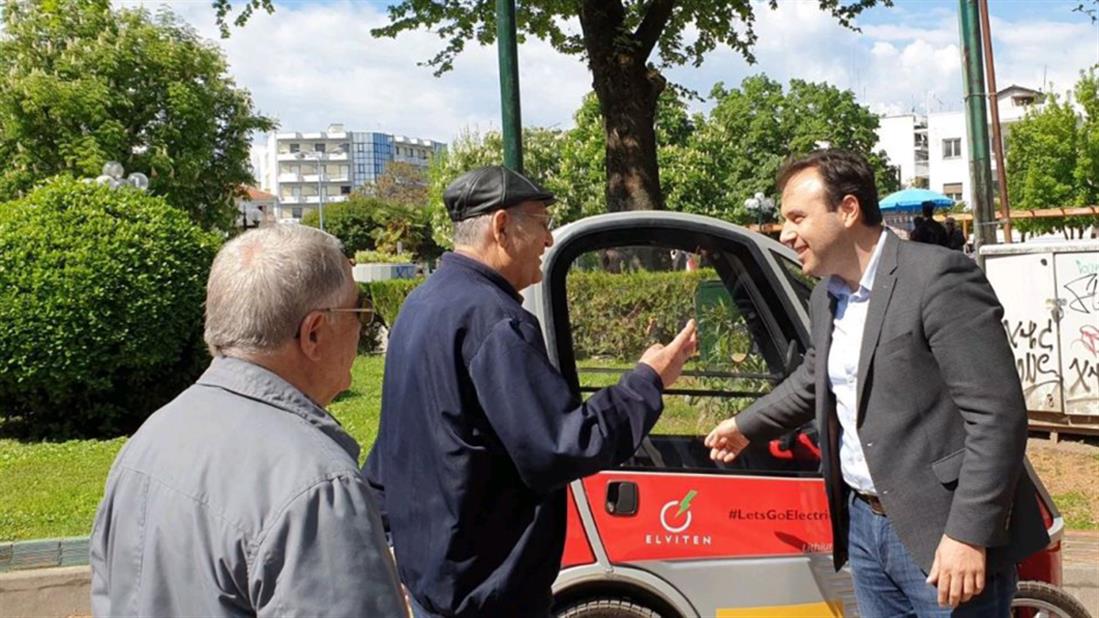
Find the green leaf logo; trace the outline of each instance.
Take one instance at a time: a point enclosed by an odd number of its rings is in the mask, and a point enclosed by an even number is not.
[[[690,504],[697,494],[698,492],[692,489],[688,491],[679,504],[679,508],[676,514],[676,518],[680,517],[690,508]]]

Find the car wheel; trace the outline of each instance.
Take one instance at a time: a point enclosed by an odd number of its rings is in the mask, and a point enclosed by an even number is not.
[[[662,618],[659,613],[625,598],[595,598],[577,602],[564,608],[556,614],[557,618]]]
[[[1080,601],[1063,590],[1043,582],[1029,581],[1023,581],[1018,584],[1017,592],[1011,604],[1012,610],[1012,615],[1017,618],[1091,618],[1090,614]]]

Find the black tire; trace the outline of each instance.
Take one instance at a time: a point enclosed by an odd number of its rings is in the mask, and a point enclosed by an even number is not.
[[[1092,618],[1088,611],[1079,600],[1061,589],[1043,582],[1031,581],[1023,581],[1018,584],[1017,592],[1012,602],[1012,610],[1026,608],[1045,612],[1044,616],[1055,616],[1063,618]],[[1013,615],[1025,616],[1028,614],[1013,611]],[[1036,614],[1030,613],[1031,617]]]
[[[662,618],[658,612],[636,603],[626,598],[591,598],[575,602],[557,612],[556,618]]]

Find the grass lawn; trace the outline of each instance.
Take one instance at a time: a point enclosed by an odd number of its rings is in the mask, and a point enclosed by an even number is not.
[[[0,542],[88,535],[109,469],[125,438],[111,440],[76,440],[58,443],[27,443],[0,438],[0,530]],[[384,362],[382,357],[363,356],[357,359],[353,368],[353,387],[330,406],[332,413],[363,447],[362,455],[364,459],[375,438],[380,408],[380,388]]]
[[[26,443],[0,438],[0,542],[88,535],[108,470],[125,438],[112,440],[78,440],[59,443]],[[1099,529],[1099,493],[1093,480],[1099,477],[1099,455],[1094,452],[1066,452],[1032,440],[1029,452],[1032,462],[1065,515],[1067,527],[1074,529]],[[330,406],[331,412],[362,446],[361,460],[366,456],[375,439],[380,409],[380,391],[384,362],[380,356],[361,356],[354,363],[352,387]],[[712,408],[696,398],[669,397],[664,415],[655,429],[656,433],[705,434],[725,411]],[[608,384],[617,382],[617,375],[604,374],[598,377]]]

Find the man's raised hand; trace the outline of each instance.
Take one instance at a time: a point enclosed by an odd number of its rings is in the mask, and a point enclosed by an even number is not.
[[[654,344],[647,349],[639,361],[648,365],[660,376],[664,388],[668,388],[679,378],[684,364],[695,352],[697,348],[697,329],[695,320],[691,319],[672,341],[668,345]]]

